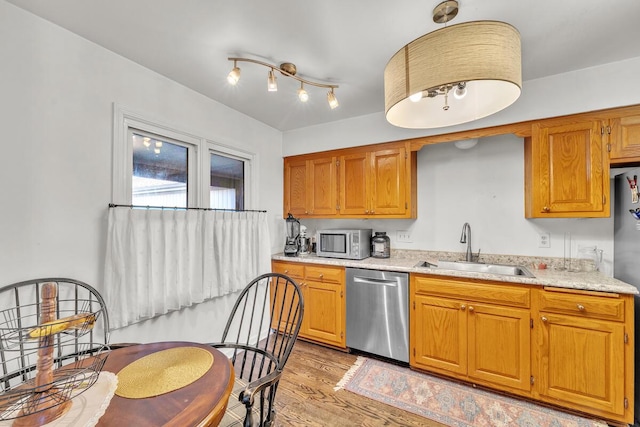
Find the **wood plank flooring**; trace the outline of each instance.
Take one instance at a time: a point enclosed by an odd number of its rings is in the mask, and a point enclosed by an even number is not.
[[[279,384],[276,400],[276,426],[373,426],[404,426],[443,427],[444,425],[376,401],[355,394],[345,390],[334,391],[333,388],[355,361],[357,356],[298,340],[294,347]]]

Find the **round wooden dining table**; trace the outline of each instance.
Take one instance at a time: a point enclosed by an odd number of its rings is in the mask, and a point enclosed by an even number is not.
[[[201,426],[217,426],[224,415],[234,381],[234,371],[230,360],[218,350],[205,344],[186,342],[160,342],[124,347],[111,350],[102,371],[117,373],[131,363],[143,357],[158,351],[182,347],[198,347],[209,351],[213,356],[213,363],[207,372],[194,382],[171,392],[148,398],[126,398],[114,395],[104,414],[97,423],[98,427],[131,426],[141,427],[162,426],[172,427]]]

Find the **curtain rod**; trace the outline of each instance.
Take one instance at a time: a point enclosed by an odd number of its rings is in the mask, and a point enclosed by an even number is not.
[[[109,203],[108,207],[110,208],[121,207],[147,209],[172,210],[194,210],[217,211],[242,212],[259,212],[266,213],[266,210],[242,210],[230,209],[210,208],[188,207],[172,207],[160,206],[138,205],[131,205],[117,204]]]

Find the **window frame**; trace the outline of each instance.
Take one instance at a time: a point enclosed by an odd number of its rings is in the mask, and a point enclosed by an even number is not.
[[[256,154],[183,131],[114,103],[112,170],[112,190],[111,199],[114,204],[131,205],[132,199],[133,150],[130,140],[130,133],[136,131],[149,134],[161,139],[166,138],[172,142],[188,147],[187,207],[209,208],[210,204],[209,190],[210,186],[210,154],[216,154],[244,161],[244,186],[245,198],[244,203],[245,209],[253,209],[256,204],[256,195],[254,177],[256,173],[258,161]]]

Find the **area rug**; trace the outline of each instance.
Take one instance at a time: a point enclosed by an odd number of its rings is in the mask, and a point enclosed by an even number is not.
[[[360,356],[334,389],[337,391],[343,388],[348,391],[399,408],[452,427],[580,427],[608,427],[604,421],[582,418],[524,401],[496,394],[469,386],[413,371],[407,368]]]

